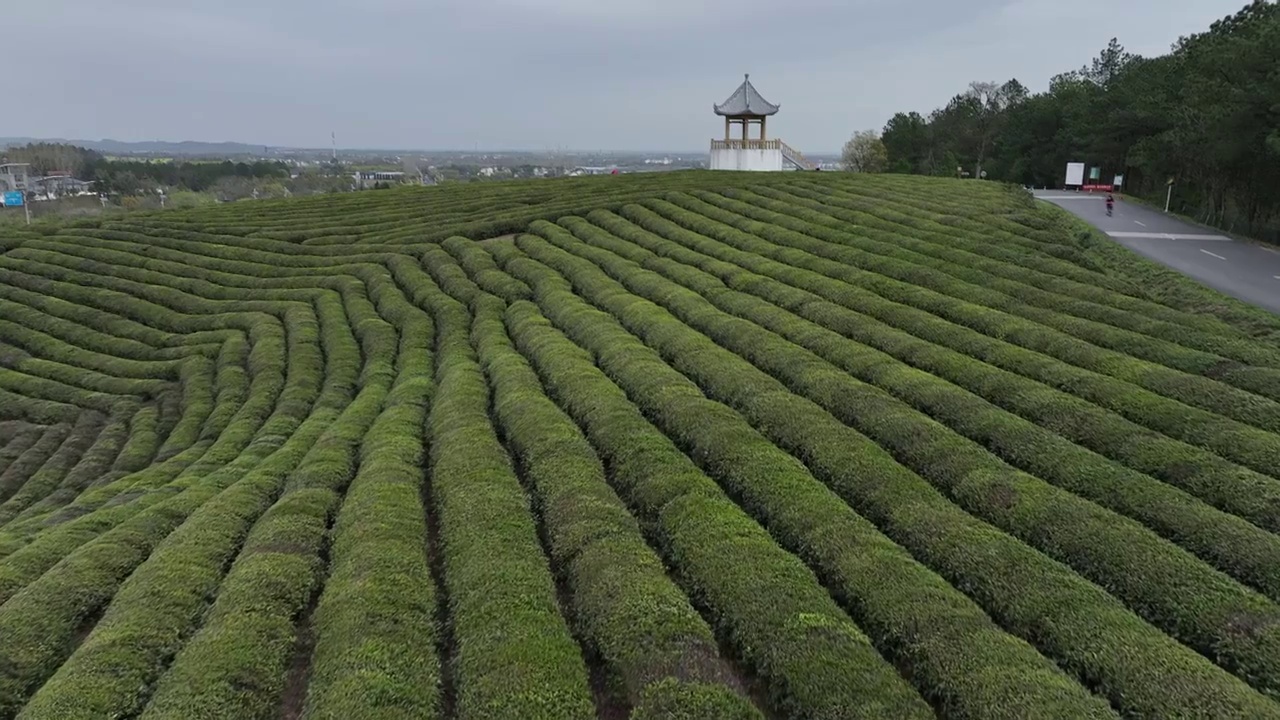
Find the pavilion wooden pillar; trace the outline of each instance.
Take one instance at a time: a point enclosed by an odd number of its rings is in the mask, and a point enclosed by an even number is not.
[[[724,139],[727,141],[731,139],[731,121],[729,117],[725,117],[725,132]]]
[[[742,139],[744,142],[744,147],[746,142],[749,138],[749,120],[744,117],[741,122],[742,122]]]
[[[763,141],[766,139],[766,127],[767,117],[761,117],[760,124],[760,140]]]

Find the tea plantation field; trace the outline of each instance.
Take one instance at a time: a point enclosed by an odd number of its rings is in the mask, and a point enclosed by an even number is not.
[[[1227,299],[1135,257],[1017,189],[981,182],[828,173],[718,174],[695,172],[393,190],[125,216],[0,235],[0,718],[67,720],[81,718],[523,718],[1280,718],[1280,319]]]

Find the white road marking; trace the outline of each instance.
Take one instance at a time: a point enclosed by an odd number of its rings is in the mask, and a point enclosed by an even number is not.
[[[1201,249],[1200,252],[1221,260],[1226,260],[1226,258],[1222,256],[1216,254],[1207,250]]]
[[[1145,223],[1143,223],[1140,221],[1135,220],[1134,222],[1138,225],[1143,227],[1147,227]]]
[[[1267,252],[1274,254],[1280,255],[1280,250],[1275,249],[1266,247],[1262,247],[1261,249]]]
[[[1191,240],[1225,242],[1230,242],[1231,238],[1221,235],[1199,234],[1142,232],[1107,231],[1107,235],[1116,238],[1153,239],[1180,240]]]

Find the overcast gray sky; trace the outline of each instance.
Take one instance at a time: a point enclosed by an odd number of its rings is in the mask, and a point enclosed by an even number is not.
[[[1018,79],[1034,91],[1044,90],[1051,75],[1083,65],[1115,35],[1131,52],[1163,54],[1178,36],[1199,31],[1245,5],[1245,0],[918,0],[220,0],[38,0],[4,4],[5,97],[19,102],[5,115],[0,135],[131,140],[194,140],[327,147],[331,130],[344,147],[459,149],[700,149],[724,127],[710,108],[733,92],[747,71],[764,97],[783,106],[769,132],[808,152],[835,151],[855,129],[879,127],[898,110],[930,111],[973,81]]]

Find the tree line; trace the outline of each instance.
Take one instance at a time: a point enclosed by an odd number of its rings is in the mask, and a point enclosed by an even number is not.
[[[846,148],[846,166],[852,169],[990,178],[1033,186],[1061,187],[1068,161],[1100,167],[1103,183],[1121,174],[1126,193],[1164,199],[1167,184],[1173,182],[1173,208],[1208,223],[1270,239],[1280,239],[1280,17],[1280,4],[1255,0],[1234,15],[1214,23],[1207,31],[1179,39],[1167,55],[1148,58],[1130,53],[1115,39],[1087,66],[1053,77],[1046,92],[1031,93],[1016,79],[1003,83],[977,82],[925,117],[916,111],[896,113],[880,133],[858,133]]]
[[[66,172],[77,178],[92,181],[96,191],[109,194],[136,195],[161,187],[199,192],[211,190],[226,178],[257,179],[289,179],[290,166],[278,161],[233,162],[229,160],[214,162],[128,160],[110,159],[98,152],[72,145],[56,143],[32,143],[25,146],[10,148],[4,151],[5,162],[29,163],[33,174],[40,176]]]

